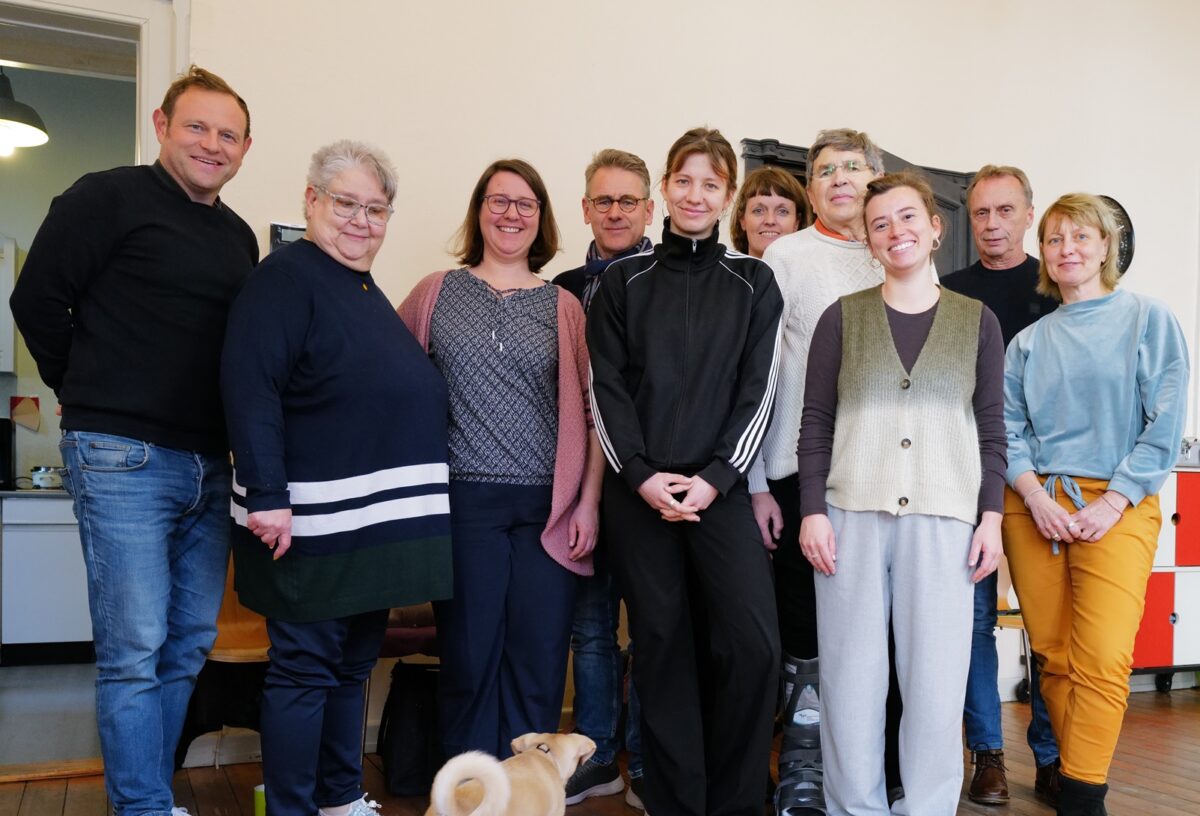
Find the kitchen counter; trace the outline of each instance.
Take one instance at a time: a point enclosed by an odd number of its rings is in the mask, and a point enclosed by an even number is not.
[[[0,499],[9,498],[70,498],[70,495],[63,489],[58,488],[54,489],[38,489],[28,488],[30,489],[0,490]]]

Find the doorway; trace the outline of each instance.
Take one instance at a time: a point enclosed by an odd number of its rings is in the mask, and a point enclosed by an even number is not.
[[[52,199],[86,173],[152,160],[158,151],[150,116],[170,81],[186,64],[186,27],[191,0],[92,0],[87,7],[36,0],[0,1],[0,59],[18,100],[33,106],[45,120],[51,141],[36,148],[18,148],[13,156],[0,159],[0,232],[16,240],[17,272]],[[99,760],[94,711],[94,664],[0,667],[0,777],[26,772],[40,776]],[[28,473],[31,465],[61,465],[57,448],[58,426],[55,395],[41,381],[24,344],[17,338],[15,374],[0,374],[0,411],[9,403],[5,396],[38,396],[42,407],[38,430],[18,428],[16,473]],[[47,635],[33,639],[47,643],[21,643],[56,661],[58,652],[78,654],[78,635],[67,620],[23,620],[33,611],[8,603],[0,620],[0,631],[21,631],[28,622]],[[44,574],[58,592],[67,591],[62,572],[48,569]],[[0,525],[0,571],[3,566],[5,530]],[[65,503],[70,513],[66,495],[41,499]],[[68,591],[87,595],[83,582]],[[2,292],[0,308],[7,308],[8,292]],[[74,528],[59,524],[60,534]]]

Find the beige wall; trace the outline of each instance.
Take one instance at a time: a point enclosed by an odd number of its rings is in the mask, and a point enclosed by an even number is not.
[[[462,216],[472,184],[487,161],[513,153],[530,159],[546,178],[565,236],[565,252],[547,268],[552,273],[579,263],[590,235],[579,214],[583,167],[595,149],[611,145],[638,152],[660,173],[669,143],[689,126],[707,122],[733,140],[765,137],[806,146],[820,127],[849,126],[866,130],[886,149],[917,163],[967,171],[989,161],[1021,165],[1032,178],[1038,207],[1077,188],[1111,194],[1127,207],[1137,227],[1137,253],[1126,286],[1171,301],[1190,340],[1197,337],[1197,257],[1200,249],[1200,106],[1196,103],[1200,56],[1192,38],[1200,23],[1200,6],[1188,0],[1066,2],[929,0],[913,3],[776,3],[743,13],[729,0],[586,4],[547,0],[493,4],[470,2],[370,2],[193,0],[190,58],[225,75],[248,98],[254,117],[254,147],[226,196],[265,240],[269,220],[298,221],[306,160],[316,146],[342,136],[373,140],[390,153],[403,172],[397,213],[375,271],[395,301],[423,274],[449,264],[443,246]]]

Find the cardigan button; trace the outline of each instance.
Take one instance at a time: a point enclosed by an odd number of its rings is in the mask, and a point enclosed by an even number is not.
[[[903,496],[899,498],[898,503],[900,507],[906,507],[909,502],[908,498]]]
[[[908,449],[911,445],[911,440],[907,438],[903,438],[900,443],[900,446],[904,449]]]
[[[901,388],[906,390],[910,388],[911,384],[910,379],[906,378],[901,380],[900,385]]]

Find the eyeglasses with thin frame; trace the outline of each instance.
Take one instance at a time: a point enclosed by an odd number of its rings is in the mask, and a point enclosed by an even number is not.
[[[333,193],[325,187],[314,185],[313,188],[325,194],[331,201],[333,211],[339,218],[354,219],[360,209],[365,211],[367,221],[378,226],[385,226],[395,210],[391,205],[375,204],[362,204],[352,198]]]
[[[870,166],[865,160],[859,159],[849,159],[839,163],[829,163],[818,166],[816,176],[817,178],[826,179],[831,178],[839,167],[847,174],[860,172],[870,170]]]
[[[530,198],[511,198],[503,194],[493,194],[483,196],[484,201],[492,213],[496,215],[505,215],[511,206],[515,205],[519,215],[526,217],[531,217],[538,213],[541,203],[538,199]]]
[[[597,212],[603,214],[608,213],[614,203],[618,205],[621,211],[625,213],[632,213],[640,203],[649,199],[635,197],[626,195],[617,199],[607,196],[588,199]]]

